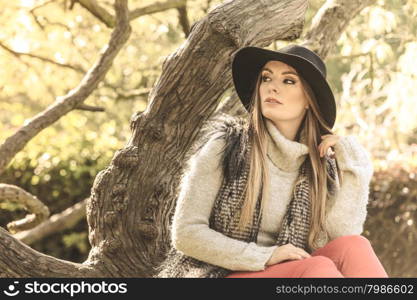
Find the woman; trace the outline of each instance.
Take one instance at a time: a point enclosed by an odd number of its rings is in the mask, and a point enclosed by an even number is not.
[[[239,50],[233,59],[232,70],[234,86],[243,105],[249,112],[248,120],[230,121],[226,119],[191,160],[190,168],[183,180],[172,224],[172,246],[165,261],[156,269],[158,277],[371,277],[387,277],[385,270],[375,254],[369,241],[360,235],[366,218],[369,186],[373,171],[369,155],[353,136],[339,137],[331,132],[336,116],[336,106],[333,94],[326,80],[326,68],[324,62],[312,51],[302,46],[291,45],[276,51],[253,47],[246,47]]]

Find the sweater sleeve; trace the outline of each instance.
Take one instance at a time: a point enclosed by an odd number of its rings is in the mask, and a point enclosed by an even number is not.
[[[224,144],[224,139],[217,139],[213,136],[208,142],[198,153],[191,158],[188,171],[182,179],[172,224],[171,235],[173,246],[179,251],[193,258],[234,271],[263,271],[276,246],[266,247],[260,246],[253,242],[249,243],[231,238],[209,227],[209,219],[216,196],[222,182],[222,172],[220,164],[220,153]]]
[[[339,167],[342,173],[342,182],[339,190],[335,198],[334,204],[329,211],[327,223],[330,241],[340,236],[358,234],[362,233],[367,214],[367,206],[369,199],[369,186],[373,173],[373,168],[370,154],[357,140],[354,136],[342,136],[337,144],[334,145],[335,156]]]

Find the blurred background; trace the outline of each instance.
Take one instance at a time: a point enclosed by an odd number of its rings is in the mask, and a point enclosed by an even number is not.
[[[390,277],[417,277],[416,222],[417,190],[417,120],[416,116],[417,82],[417,0],[377,0],[375,4],[366,8],[351,22],[326,59],[328,78],[335,94],[338,105],[338,113],[334,130],[338,135],[355,135],[371,153],[375,170],[371,188],[368,216],[363,234],[370,240]],[[129,125],[132,114],[146,109],[148,94],[159,75],[164,58],[178,48],[187,39],[176,8],[141,16],[130,22],[133,30],[130,39],[116,59],[105,79],[84,104],[105,108],[98,112],[74,110],[32,139],[14,159],[5,173],[0,176],[0,183],[14,184],[35,195],[48,206],[52,214],[59,213],[88,197],[96,174],[107,166],[116,150],[122,148],[131,135]],[[0,41],[0,144],[30,118],[41,112],[61,96],[77,86],[84,74],[98,58],[101,48],[107,43],[112,30],[83,7],[66,0],[56,1],[15,0],[2,2]],[[36,250],[60,258],[82,263],[86,259],[90,248],[86,221],[84,216],[72,225],[31,244]],[[186,3],[189,25],[194,23],[223,1],[190,1]],[[7,223],[24,217],[27,213],[20,205],[0,201],[0,226],[6,228]],[[308,30],[313,17],[325,1],[310,1],[304,32]],[[157,1],[129,0],[129,9],[151,5]],[[288,43],[278,41],[267,48],[278,49]],[[113,1],[99,1],[102,6],[111,10]]]

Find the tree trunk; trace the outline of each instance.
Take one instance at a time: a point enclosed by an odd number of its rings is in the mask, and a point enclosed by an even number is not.
[[[99,173],[95,179],[91,195],[87,203],[87,219],[89,227],[89,240],[92,247],[87,260],[82,264],[75,264],[52,258],[34,251],[12,237],[4,229],[0,231],[0,276],[6,276],[101,277],[148,277],[153,275],[153,267],[160,263],[170,243],[169,224],[175,207],[179,181],[183,171],[184,163],[189,156],[188,150],[194,144],[203,123],[210,117],[217,107],[217,99],[232,86],[230,67],[234,53],[241,47],[250,45],[264,47],[276,40],[292,40],[299,37],[303,29],[305,12],[308,6],[308,0],[275,0],[253,1],[234,0],[219,6],[192,26],[190,36],[178,50],[166,58],[163,64],[161,76],[150,94],[150,103],[145,112],[134,115],[131,122],[132,136],[124,148],[116,152],[110,165]],[[342,6],[352,0],[330,2]],[[331,28],[337,24],[322,22]],[[328,49],[331,45],[320,45]],[[329,44],[338,41],[333,39]]]

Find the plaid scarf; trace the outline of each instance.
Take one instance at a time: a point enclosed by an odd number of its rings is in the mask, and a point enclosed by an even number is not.
[[[222,157],[223,167],[223,181],[215,200],[209,221],[209,227],[231,238],[247,242],[256,242],[259,229],[262,219],[262,215],[260,211],[261,197],[260,193],[256,204],[251,225],[246,226],[243,230],[238,230],[240,211],[243,204],[243,193],[249,172],[249,157],[251,149],[248,139],[249,131],[244,120],[225,120],[215,132],[223,133],[217,138],[224,138],[226,142]],[[310,226],[311,207],[309,199],[310,183],[310,160],[306,159],[301,165],[297,181],[301,176],[304,180],[295,185],[295,192],[287,208],[276,242],[279,246],[289,243],[304,249],[308,252],[307,240]],[[155,278],[189,277],[196,278],[215,278],[224,277],[234,271],[225,268],[207,263],[188,256],[178,251],[171,245],[165,260],[155,269],[156,273]],[[334,180],[337,176],[335,160],[325,155],[327,162],[327,171]],[[330,193],[335,191],[328,183],[328,188]]]

